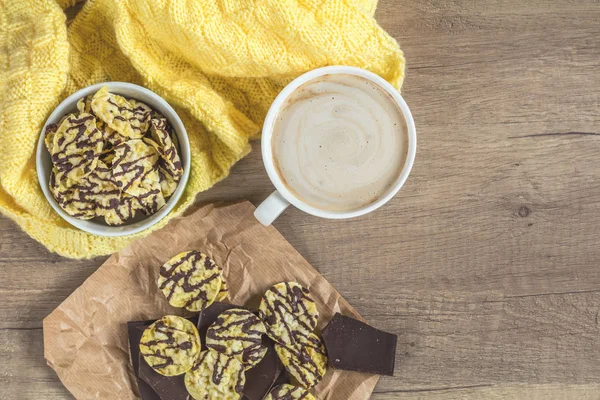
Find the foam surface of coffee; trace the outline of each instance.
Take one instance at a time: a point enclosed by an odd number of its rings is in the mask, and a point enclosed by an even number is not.
[[[354,210],[372,203],[384,195],[398,178],[406,160],[408,143],[406,123],[401,111],[389,93],[369,80],[351,74],[330,74],[305,83],[289,96],[278,115],[273,130],[272,145],[276,168],[285,185],[300,199],[317,208],[332,211],[345,211]]]

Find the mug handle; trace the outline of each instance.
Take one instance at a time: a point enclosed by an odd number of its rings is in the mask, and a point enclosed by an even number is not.
[[[260,223],[267,227],[291,204],[276,190],[259,205],[255,210],[254,215]]]

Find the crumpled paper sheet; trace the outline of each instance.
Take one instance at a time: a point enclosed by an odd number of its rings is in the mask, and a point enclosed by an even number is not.
[[[237,204],[226,206],[207,205],[171,221],[166,227],[135,242],[127,248],[113,255],[57,308],[43,321],[45,357],[49,366],[54,369],[63,383],[77,399],[139,399],[137,385],[129,357],[127,327],[127,321],[156,319],[168,314],[186,315],[183,310],[171,307],[156,285],[159,267],[173,256],[185,250],[198,249],[212,256],[223,268],[230,290],[231,303],[257,308],[261,296],[271,285],[283,281],[296,281],[309,288],[320,312],[318,329],[322,329],[336,311],[360,319],[360,315],[347,303],[329,282],[321,275],[295,250],[275,228],[262,226],[253,216],[255,206],[245,201]],[[313,390],[320,400],[356,400],[369,398],[378,380],[377,375],[335,370],[330,368],[322,382]]]

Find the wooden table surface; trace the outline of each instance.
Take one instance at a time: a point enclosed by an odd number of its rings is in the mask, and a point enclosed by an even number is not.
[[[418,150],[413,172],[401,193],[384,208],[371,215],[351,221],[327,221],[308,216],[289,209],[274,225],[374,326],[399,334],[396,377],[382,377],[372,399],[547,398],[600,399],[600,3],[596,0],[501,0],[497,1],[437,0],[381,0],[376,16],[382,26],[400,42],[409,62],[403,94],[414,114],[418,133]],[[72,399],[43,359],[42,320],[95,270],[105,258],[75,262],[50,253],[6,219],[0,216],[0,399]],[[249,199],[257,204],[273,190],[261,164],[259,148],[255,142],[254,152],[235,167],[230,177],[199,197],[199,201]]]

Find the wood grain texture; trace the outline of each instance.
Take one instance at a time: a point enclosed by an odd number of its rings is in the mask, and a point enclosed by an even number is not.
[[[375,327],[400,334],[396,376],[382,378],[372,399],[600,399],[600,246],[600,62],[600,3],[596,0],[514,1],[381,0],[376,16],[381,25],[400,42],[409,62],[403,94],[414,114],[418,133],[417,161],[406,185],[391,203],[371,215],[350,221],[324,221],[289,209],[274,225]],[[50,254],[4,218],[0,218],[0,374],[0,399],[72,399],[43,360],[41,321],[100,265],[104,258],[75,262]],[[198,201],[249,199],[257,204],[272,191],[256,143],[252,154],[235,166],[230,177],[199,197]]]

